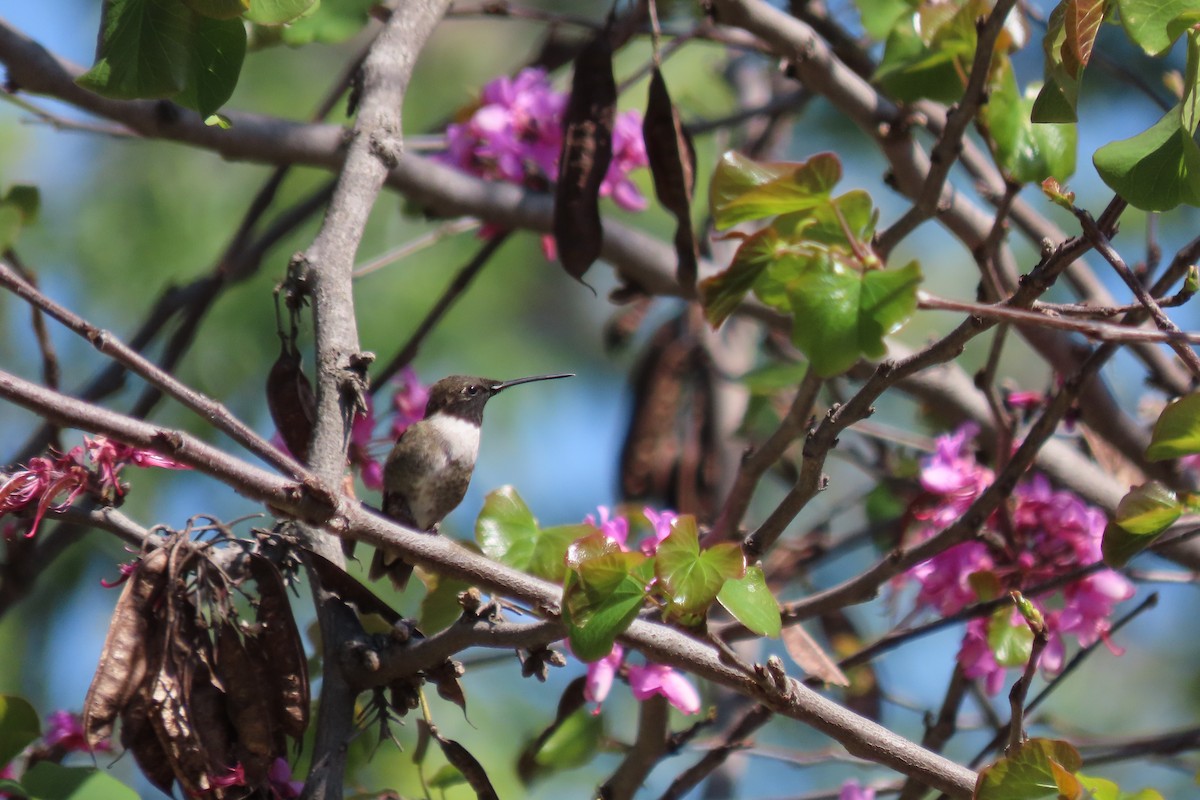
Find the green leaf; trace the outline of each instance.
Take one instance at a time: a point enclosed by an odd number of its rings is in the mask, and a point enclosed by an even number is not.
[[[1186,29],[1200,20],[1200,2],[1196,0],[1115,0],[1121,23],[1129,37],[1150,55],[1163,55]]]
[[[247,47],[245,24],[239,19],[214,19],[199,17],[188,43],[189,54],[186,86],[174,99],[181,104],[195,110],[203,117],[210,117],[230,98],[237,84]]]
[[[654,573],[658,580],[657,587],[665,595],[667,602],[666,616],[690,625],[699,622],[728,579],[739,579],[745,572],[745,561],[740,546],[732,542],[726,542],[701,550],[695,517],[683,514],[675,523],[670,534],[659,544],[654,561]]]
[[[38,763],[22,776],[22,785],[29,794],[39,800],[139,800],[138,794],[132,789],[105,772],[91,767],[67,767],[43,761]]]
[[[363,29],[370,19],[370,11],[378,0],[320,0],[319,5],[303,16],[282,29],[282,42],[292,46],[300,46],[315,42],[332,44],[347,40]]]
[[[841,177],[841,161],[832,153],[816,154],[805,162],[793,163],[756,162],[734,151],[727,151],[719,161],[710,186],[710,202],[717,228],[723,230],[742,222],[810,208],[828,200],[830,191]]]
[[[23,228],[35,222],[40,209],[40,196],[38,187],[18,184],[11,187],[0,200],[0,254],[9,249],[15,243]]]
[[[41,735],[39,719],[36,711],[25,699],[14,695],[0,695],[0,764],[7,764],[27,746]]]
[[[1194,392],[1174,400],[1164,408],[1156,422],[1146,454],[1147,460],[1158,461],[1200,453],[1200,392]]]
[[[316,0],[251,0],[249,11],[244,15],[248,21],[261,25],[279,25],[298,18],[313,5]]]
[[[23,787],[16,781],[8,779],[0,778],[0,793],[11,795],[14,800],[21,800],[28,797]]]
[[[250,0],[184,0],[185,4],[195,12],[206,17],[225,20],[238,18],[250,8]]]
[[[563,615],[573,653],[584,662],[595,661],[608,655],[617,636],[624,631],[637,615],[646,597],[646,587],[653,576],[652,562],[640,553],[621,552],[616,544],[597,532],[573,543],[567,553],[567,570],[563,593]]]
[[[459,595],[472,586],[468,582],[436,573],[422,571],[419,575],[427,590],[421,600],[418,616],[421,630],[427,635],[431,635],[447,628],[461,617],[463,609],[458,599]]]
[[[983,112],[983,119],[990,132],[997,161],[1006,172],[1019,182],[1041,182],[1049,176],[1063,181],[1074,172],[1076,156],[1076,126],[1067,124],[1033,124],[1031,117],[1037,85],[1028,86],[1024,97],[1019,96],[1015,75],[1008,64],[993,88]]]
[[[766,269],[780,257],[784,244],[773,227],[768,227],[745,238],[737,250],[729,267],[723,271],[701,281],[698,287],[706,318],[715,329],[733,312]]]
[[[158,98],[171,97],[184,89],[188,81],[192,31],[199,17],[179,0],[105,0],[101,16],[101,26],[94,66],[76,80],[81,86],[106,97],[118,99]]]
[[[727,579],[717,595],[717,599],[725,609],[750,630],[761,636],[779,637],[781,629],[781,616],[778,604],[767,585],[762,568],[756,564],[746,568],[745,574],[741,579]]]
[[[585,707],[581,707],[564,719],[556,727],[537,752],[534,759],[537,765],[547,770],[563,770],[575,768],[589,763],[598,751],[603,734],[603,717],[592,713]]]
[[[988,644],[998,665],[1004,667],[1015,667],[1024,666],[1030,658],[1034,635],[1028,624],[1020,617],[1014,620],[1011,607],[1005,606],[995,611],[989,620],[987,631]]]
[[[1093,163],[1105,183],[1133,206],[1148,211],[1166,211],[1183,203],[1200,204],[1200,150],[1190,133],[1182,128],[1180,111],[1177,107],[1165,115],[1149,129],[1133,137],[1110,143],[1100,148],[1093,156]]]
[[[1080,794],[1079,781],[1072,776],[1082,763],[1078,753],[1068,742],[1045,739],[1030,739],[1011,748],[1004,757],[980,771],[974,796],[975,800],[1059,800],[1060,796],[1075,798]]]
[[[1066,24],[1066,8],[1075,0],[1061,0],[1060,4],[1051,13],[1043,40],[1044,60],[1044,83],[1034,103],[1031,114],[1032,121],[1036,123],[1073,123],[1077,121],[1076,109],[1079,92],[1080,79],[1069,71],[1063,61],[1063,48],[1067,41]]]
[[[741,376],[740,381],[752,395],[773,395],[780,391],[795,388],[803,379],[807,372],[808,364],[801,362],[771,362],[758,367]]]
[[[960,100],[965,87],[965,77],[972,63],[977,40],[974,20],[989,13],[978,0],[968,0],[964,3],[923,4],[917,14],[902,16],[892,28],[886,40],[883,56],[873,78],[888,94],[900,101],[909,102],[926,99],[949,103]]]
[[[907,15],[911,15],[913,5],[907,0],[857,0],[863,29],[873,38],[877,40],[885,39],[894,25],[902,18]]]
[[[1158,791],[1147,788],[1134,793],[1123,792],[1116,783],[1103,778],[1091,777],[1077,772],[1076,776],[1081,784],[1092,794],[1091,800],[1163,800],[1162,796]]]
[[[1182,515],[1184,508],[1173,491],[1155,481],[1131,489],[1118,505],[1112,522],[1106,526],[1102,540],[1102,553],[1105,561],[1110,567],[1119,568],[1135,555],[1154,543],[1162,533]]]
[[[593,526],[582,524],[564,525],[541,529],[526,504],[512,486],[505,486],[488,493],[475,526],[476,539],[485,555],[504,564],[555,582],[561,582],[566,572],[565,556],[571,543],[596,531]]]
[[[436,789],[446,789],[466,784],[467,782],[465,776],[457,768],[450,764],[443,764],[431,777],[429,781],[429,787]]]
[[[819,376],[828,377],[845,372],[861,357],[878,358],[887,353],[883,337],[898,330],[916,309],[916,291],[921,278],[919,266],[914,261],[900,269],[868,271],[865,275],[835,260],[829,260],[825,269],[810,269],[794,282],[790,297],[794,317],[793,342],[810,360],[812,367]]]
[[[1110,0],[1069,0],[1065,4],[1064,32],[1065,39],[1060,49],[1060,53],[1064,69],[1073,77],[1077,79],[1081,76],[1083,68],[1088,64],[1100,26],[1109,11]]]

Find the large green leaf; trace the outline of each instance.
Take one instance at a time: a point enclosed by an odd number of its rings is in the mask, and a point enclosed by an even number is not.
[[[1129,559],[1149,546],[1182,515],[1184,508],[1172,491],[1155,480],[1146,484],[1134,487],[1123,497],[1114,513],[1112,522],[1106,526],[1102,540],[1102,553],[1106,563],[1115,568],[1123,566]]]
[[[922,277],[915,261],[900,269],[868,271],[864,274],[835,260],[829,260],[824,269],[809,269],[792,282],[790,298],[794,318],[793,341],[809,359],[813,369],[824,378],[846,372],[860,357],[879,358],[887,353],[883,337],[897,330],[911,315],[916,307],[916,289]]]
[[[1200,453],[1200,392],[1194,392],[1174,400],[1164,408],[1156,422],[1146,454],[1147,460],[1158,461]]]
[[[251,0],[249,11],[244,15],[247,20],[256,24],[265,25],[279,25],[296,19],[310,9],[317,0]]]
[[[1019,93],[1015,76],[1008,64],[993,86],[983,113],[983,119],[990,133],[998,163],[1017,181],[1039,183],[1049,175],[1063,181],[1074,172],[1076,156],[1076,126],[1068,124],[1033,124],[1031,116],[1038,85],[1030,85],[1023,98]]]
[[[24,699],[14,695],[0,695],[0,764],[7,764],[28,745],[41,735],[39,719],[36,710]]]
[[[562,581],[566,571],[565,557],[570,543],[595,531],[595,527],[584,524],[564,525],[542,529],[521,497],[512,486],[505,486],[488,493],[475,525],[476,540],[484,553],[488,557],[515,568],[555,582]]]
[[[193,28],[199,17],[179,0],[105,0],[102,10],[101,25],[94,66],[77,79],[80,85],[103,96],[119,99],[154,98],[171,97],[184,89],[188,82]]]
[[[906,0],[857,0],[856,4],[859,9],[863,28],[873,39],[882,40],[886,38],[894,25],[906,16],[911,16],[914,5]]]
[[[734,311],[767,268],[784,254],[786,245],[772,226],[744,238],[728,268],[701,281],[698,288],[707,320],[713,327],[717,327]]]
[[[710,203],[717,228],[723,230],[739,223],[810,208],[828,200],[830,191],[841,177],[841,165],[837,157],[830,153],[816,154],[805,162],[793,163],[757,162],[734,151],[727,151],[719,161],[710,186]]]
[[[183,0],[186,5],[198,14],[215,19],[231,19],[238,18],[250,8],[250,0]]]
[[[1104,182],[1130,204],[1146,211],[1166,211],[1183,203],[1200,204],[1200,150],[1190,133],[1182,127],[1179,107],[1165,115],[1149,129],[1133,137],[1104,145],[1094,154],[1093,163]]]
[[[745,561],[739,546],[732,542],[724,542],[705,549],[700,548],[695,517],[685,514],[677,520],[668,536],[659,545],[654,562],[655,575],[658,579],[657,588],[665,595],[667,602],[666,616],[691,625],[699,622],[728,579],[739,579],[745,572]]]
[[[889,95],[901,101],[912,102],[926,98],[948,103],[959,100],[965,88],[965,75],[970,69],[977,41],[975,19],[988,13],[984,3],[979,0],[968,0],[960,3],[921,4],[918,13],[900,17],[890,31],[886,41],[883,56],[873,78]]]
[[[781,629],[781,616],[778,604],[766,583],[762,568],[756,564],[746,568],[745,574],[739,579],[727,579],[716,597],[724,608],[751,631],[761,636],[779,637]]]
[[[92,767],[67,767],[43,761],[38,763],[22,776],[21,784],[28,793],[39,800],[138,800],[139,796],[132,788],[123,784],[105,772]]]
[[[1042,739],[1030,739],[1009,749],[1004,757],[980,771],[974,796],[975,800],[1058,800],[1062,797],[1077,798],[1082,789],[1073,774],[1082,763],[1078,752],[1066,741]]]
[[[1115,0],[1121,23],[1129,37],[1151,55],[1162,55],[1186,29],[1200,20],[1200,0]]]
[[[174,99],[181,104],[193,109],[206,118],[215,113],[231,96],[237,84],[247,47],[245,24],[239,19],[215,19],[200,16],[188,42],[190,51],[187,68],[187,81],[185,87]]]

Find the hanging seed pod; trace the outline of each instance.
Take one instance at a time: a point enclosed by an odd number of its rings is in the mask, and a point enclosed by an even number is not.
[[[571,93],[564,116],[564,131],[555,196],[554,217],[554,236],[561,262],[570,275],[579,281],[600,253],[603,235],[599,206],[599,192],[613,155],[612,139],[616,112],[617,91],[613,71],[611,47],[605,30],[581,51],[575,62]]]
[[[485,770],[475,757],[458,742],[442,737],[434,725],[428,725],[430,734],[438,743],[445,757],[450,764],[459,770],[469,785],[475,792],[478,800],[499,800],[498,795],[490,782]]]
[[[289,450],[299,461],[306,462],[316,415],[316,400],[311,384],[302,369],[300,352],[285,337],[281,350],[268,375],[266,387],[268,409],[277,429]]]
[[[167,795],[173,795],[171,790],[175,779],[174,770],[151,722],[148,696],[138,692],[121,714],[121,729],[120,740],[124,749],[132,754],[138,766],[149,781]]]
[[[266,557],[252,553],[249,560],[249,570],[257,585],[259,596],[256,612],[260,633],[255,639],[262,645],[262,659],[268,666],[265,677],[268,681],[264,693],[268,701],[274,706],[272,717],[278,720],[285,734],[297,740],[302,738],[308,724],[310,696],[306,659],[301,639],[292,614],[284,582],[277,568]]]
[[[274,757],[283,752],[281,733],[271,715],[271,707],[263,688],[263,676],[269,665],[258,665],[234,623],[228,620],[220,620],[217,629],[216,656],[216,674],[228,695],[227,709],[237,735],[237,752],[249,782],[255,785],[265,780],[268,769]]]
[[[127,582],[117,603],[106,637],[98,667],[86,696],[83,711],[83,724],[87,743],[93,748],[112,733],[113,723],[141,685],[148,670],[148,655],[147,640],[151,601],[163,588],[168,557],[166,549],[157,549],[144,556]]]
[[[643,133],[649,166],[653,178],[656,195],[663,206],[675,216],[677,223],[674,244],[677,255],[677,281],[687,291],[694,289],[697,277],[697,245],[691,222],[690,210],[695,180],[695,153],[691,138],[683,128],[678,111],[673,105],[661,70],[656,66],[653,71],[649,87],[647,105],[643,123]]]

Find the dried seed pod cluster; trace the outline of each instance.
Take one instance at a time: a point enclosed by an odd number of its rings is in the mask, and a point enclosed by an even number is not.
[[[147,552],[132,574],[116,606],[101,658],[84,705],[84,731],[92,746],[111,733],[115,720],[121,720],[121,740],[153,783],[169,795],[176,781],[186,796],[241,797],[265,784],[271,763],[286,755],[286,738],[300,739],[308,724],[309,688],[305,655],[279,570],[267,558],[252,552],[246,560],[246,579],[236,584],[208,558],[212,549],[177,533],[166,546]],[[252,612],[238,611],[236,597],[249,598]],[[239,769],[245,780],[228,781]]]

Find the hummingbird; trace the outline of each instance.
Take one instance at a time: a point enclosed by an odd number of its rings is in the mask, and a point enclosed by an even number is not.
[[[405,429],[387,457],[383,474],[383,513],[401,524],[434,534],[441,520],[460,504],[466,493],[478,456],[484,408],[489,399],[509,387],[530,382],[572,377],[573,373],[527,377],[504,381],[479,377],[455,375],[439,380],[430,388],[425,417]],[[393,551],[377,548],[368,575],[373,581],[386,573],[399,591],[405,587],[413,567]]]

